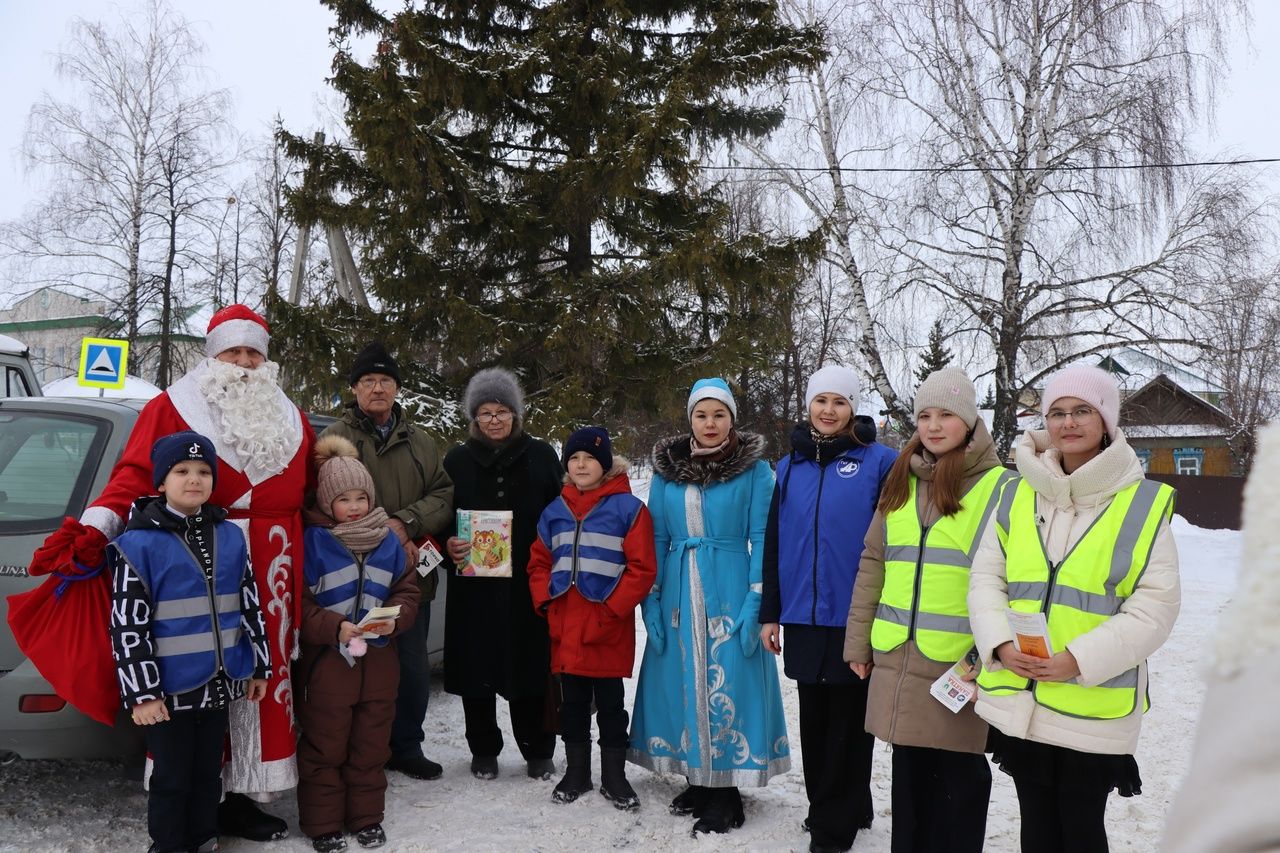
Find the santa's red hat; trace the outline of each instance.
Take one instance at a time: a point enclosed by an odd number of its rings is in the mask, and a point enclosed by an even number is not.
[[[207,356],[214,357],[228,349],[240,346],[253,348],[265,357],[268,353],[269,331],[268,325],[264,318],[243,304],[232,304],[216,312],[212,317],[207,329],[205,351]]]

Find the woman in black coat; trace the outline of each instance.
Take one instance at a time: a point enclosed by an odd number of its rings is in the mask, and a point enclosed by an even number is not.
[[[473,577],[460,575],[455,564],[465,561],[471,545],[454,535],[446,544],[451,558],[447,589],[444,663],[446,692],[463,697],[466,737],[472,754],[471,771],[478,779],[496,778],[503,737],[496,720],[496,695],[502,695],[509,703],[513,733],[531,778],[549,779],[553,771],[554,734],[545,727],[546,691],[549,678],[549,643],[547,623],[533,609],[526,568],[541,512],[561,491],[563,470],[552,446],[523,432],[523,394],[515,375],[501,368],[481,370],[468,382],[464,404],[470,420],[470,438],[447,453],[443,465],[453,483],[456,510],[512,510],[512,577]]]

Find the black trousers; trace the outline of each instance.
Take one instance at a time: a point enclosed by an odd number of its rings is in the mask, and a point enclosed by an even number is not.
[[[991,771],[985,755],[930,748],[894,745],[892,756],[892,853],[979,853],[983,850],[988,806],[992,781]]]
[[[874,739],[865,729],[868,680],[859,680],[852,684],[831,685],[798,683],[800,735],[806,793],[809,801],[808,822],[813,845],[847,849],[852,846],[859,827],[869,825],[873,814],[870,781]]]
[[[560,716],[562,738],[566,744],[588,743],[590,739],[590,720],[591,704],[594,697],[599,735],[598,743],[603,748],[625,748],[629,745],[628,730],[629,717],[624,706],[623,678],[599,678],[567,674],[561,675],[562,700]]]
[[[400,669],[400,679],[390,745],[393,758],[410,758],[423,756],[422,746],[424,739],[423,726],[429,703],[431,674],[428,657],[427,641],[431,618],[431,602],[423,600],[418,610],[414,625],[396,638]]]
[[[1026,774],[1014,773],[1013,777],[1018,797],[1021,820],[1021,848],[1024,853],[1108,853],[1109,848],[1105,828],[1105,810],[1112,783],[1101,779],[1091,784],[1089,780],[1055,778],[1047,784],[1044,780],[1027,778]]]
[[[158,853],[192,850],[218,835],[217,812],[222,793],[221,776],[224,737],[228,729],[228,713],[226,707],[215,710],[193,710],[171,711],[169,720],[145,727],[145,739],[153,764],[149,785],[148,808],[148,831]]]
[[[526,761],[551,758],[554,752],[555,735],[544,731],[545,696],[534,696],[508,700],[513,733],[519,750]],[[496,719],[496,693],[485,696],[464,696],[463,700],[466,740],[473,756],[484,757],[497,756],[503,748],[503,738]]]

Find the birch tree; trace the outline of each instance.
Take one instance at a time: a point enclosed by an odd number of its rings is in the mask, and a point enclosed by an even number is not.
[[[141,332],[139,324],[167,282],[171,287],[181,238],[171,230],[187,220],[187,202],[169,195],[176,179],[189,189],[199,177],[188,170],[211,155],[198,147],[208,143],[207,134],[193,132],[190,123],[196,113],[220,121],[225,114],[225,93],[199,88],[197,69],[203,47],[188,25],[161,0],[152,0],[114,24],[77,19],[72,22],[66,48],[56,56],[56,69],[67,89],[65,96],[44,95],[30,111],[22,150],[29,169],[49,179],[45,200],[16,222],[0,227],[0,251],[21,267],[27,287],[56,284],[106,299],[115,309],[111,319],[119,324],[118,334],[135,341]],[[144,353],[130,349],[130,369],[134,371]]]
[[[1119,344],[1180,341],[1194,344],[1184,321],[1191,309],[1178,282],[1227,235],[1223,231],[1243,208],[1238,187],[1221,174],[1184,176],[1171,165],[1187,158],[1188,131],[1220,70],[1222,30],[1243,4],[1142,0],[871,0],[874,89],[898,107],[916,140],[910,149],[916,164],[931,170],[916,181],[903,216],[882,224],[907,261],[905,281],[969,317],[963,328],[992,350],[996,407],[994,432],[1001,449],[1012,443],[1018,398],[1068,361]]]

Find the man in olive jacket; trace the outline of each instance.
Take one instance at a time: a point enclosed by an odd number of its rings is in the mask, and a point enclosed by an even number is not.
[[[400,385],[399,367],[380,342],[366,346],[355,358],[349,377],[355,401],[347,405],[340,420],[326,428],[322,435],[338,434],[350,440],[358,450],[360,459],[372,476],[376,493],[375,502],[389,514],[389,525],[415,564],[419,553],[416,543],[428,535],[437,537],[452,524],[453,484],[443,467],[434,440],[410,422],[396,399]],[[391,738],[391,758],[386,767],[419,779],[436,779],[442,774],[442,766],[422,755],[423,726],[429,698],[430,672],[427,656],[427,639],[439,572],[434,571],[420,581],[422,600],[414,626],[399,637],[400,683]]]

